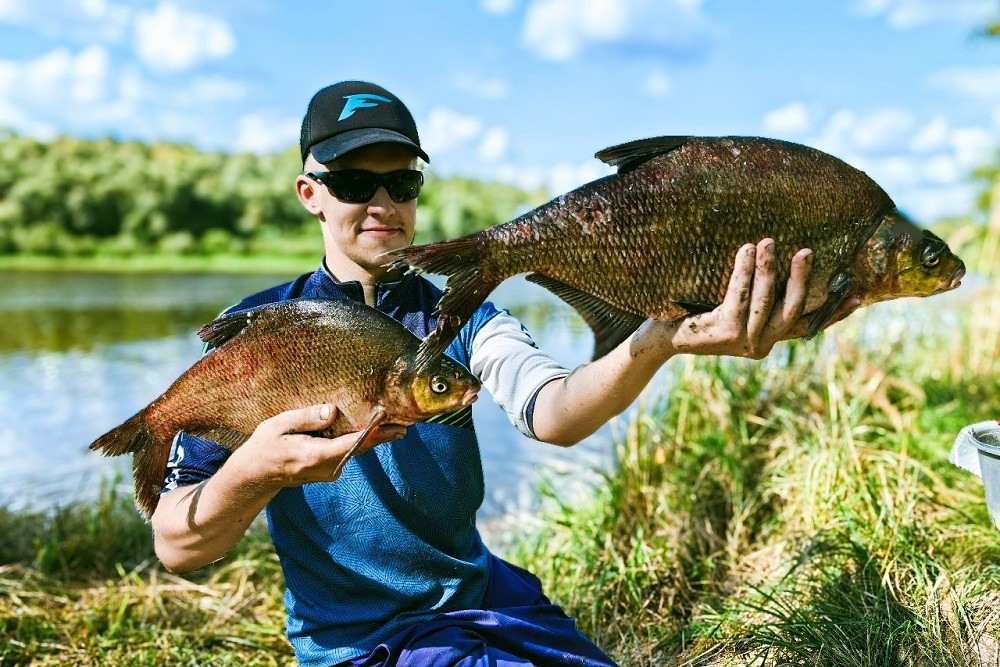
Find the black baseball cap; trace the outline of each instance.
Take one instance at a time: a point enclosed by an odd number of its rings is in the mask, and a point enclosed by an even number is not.
[[[301,126],[300,147],[303,163],[310,152],[320,163],[327,164],[349,152],[366,145],[381,143],[403,144],[426,162],[430,159],[421,148],[415,122],[410,112],[401,100],[381,86],[365,81],[344,81],[323,88],[314,95],[309,104]]]

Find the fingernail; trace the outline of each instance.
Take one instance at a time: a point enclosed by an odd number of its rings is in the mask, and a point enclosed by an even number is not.
[[[329,404],[324,404],[320,410],[320,419],[325,420],[329,418],[331,413],[331,409]]]

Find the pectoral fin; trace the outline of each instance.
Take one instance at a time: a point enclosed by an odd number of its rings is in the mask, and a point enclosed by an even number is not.
[[[845,300],[854,282],[853,278],[849,273],[841,272],[834,275],[829,284],[827,299],[813,315],[805,338],[812,338],[829,323]]]
[[[377,428],[382,424],[386,422],[388,418],[388,414],[382,405],[376,405],[371,414],[368,422],[364,429],[360,432],[357,439],[337,467],[333,476],[334,480],[338,477],[346,464],[354,454],[369,443]]]
[[[532,273],[526,277],[528,281],[541,285],[572,306],[590,326],[595,336],[595,348],[592,360],[603,357],[628,337],[645,321],[645,317],[619,308],[606,302],[600,298],[542,274]]]

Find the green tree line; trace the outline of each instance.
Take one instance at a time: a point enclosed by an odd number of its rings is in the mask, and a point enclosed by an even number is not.
[[[66,137],[44,142],[10,133],[0,135],[0,255],[24,254],[62,256],[126,256],[151,252],[170,254],[316,254],[318,224],[301,206],[293,193],[293,178],[302,168],[296,148],[281,153],[261,155],[201,151],[187,144],[124,142],[108,138],[92,140]],[[417,243],[463,235],[505,221],[545,199],[543,192],[528,192],[509,185],[458,178],[439,178],[430,173],[419,203]]]

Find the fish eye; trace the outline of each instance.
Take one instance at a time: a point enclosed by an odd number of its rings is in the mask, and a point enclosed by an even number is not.
[[[931,268],[937,265],[940,261],[940,253],[935,251],[933,248],[928,247],[924,249],[922,261],[924,267]]]
[[[449,384],[447,380],[444,376],[438,375],[431,378],[430,387],[431,391],[436,394],[444,394],[449,388]]]

